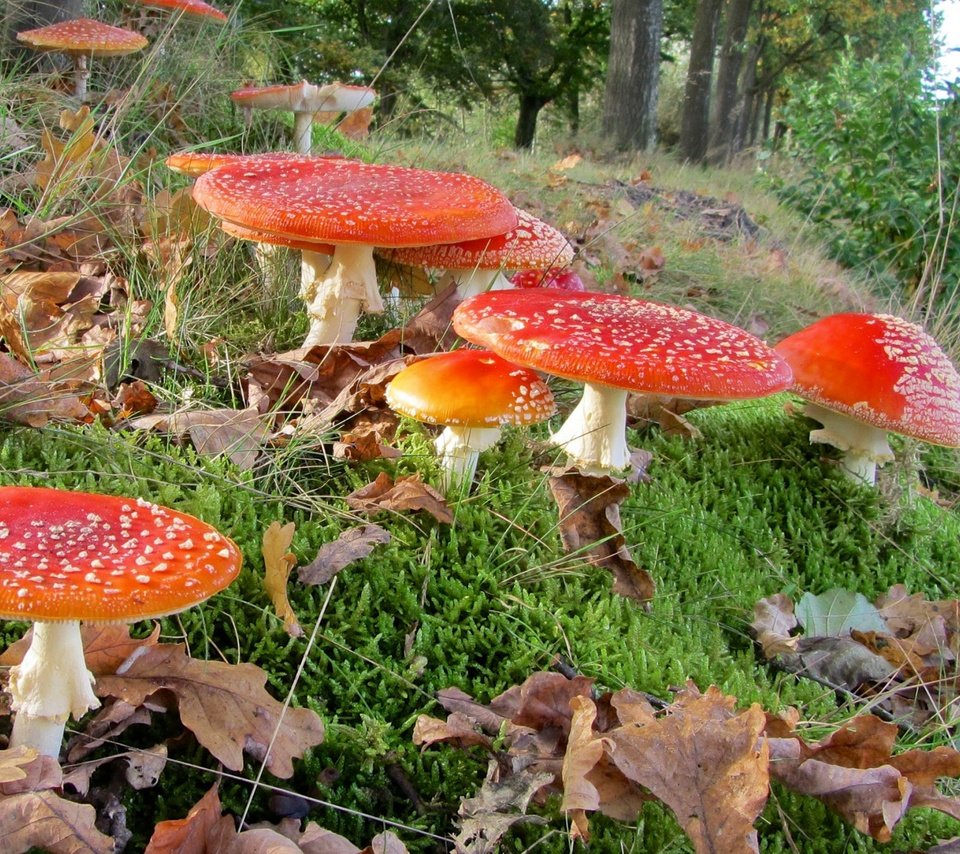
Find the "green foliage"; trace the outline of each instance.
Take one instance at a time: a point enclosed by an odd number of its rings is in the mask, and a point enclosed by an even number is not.
[[[938,292],[940,301],[952,300],[960,281],[960,242],[953,219],[960,179],[960,103],[957,98],[938,103],[925,88],[921,70],[910,57],[858,60],[850,50],[823,80],[795,81],[782,118],[791,130],[791,151],[801,166],[796,175],[781,183],[781,197],[819,223],[834,252],[843,263],[882,274],[891,271],[900,287],[909,295],[919,288]]]

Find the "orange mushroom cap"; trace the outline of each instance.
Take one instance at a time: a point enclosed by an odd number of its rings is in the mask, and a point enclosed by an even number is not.
[[[218,9],[202,0],[133,0],[139,5],[147,7],[179,12],[188,15],[222,23],[228,20],[227,15]]]
[[[241,226],[292,238],[331,243],[390,247],[423,245],[484,237],[509,230],[518,222],[512,204],[499,191],[474,176],[360,162],[342,158],[299,156],[281,158],[268,155],[260,159],[224,165],[198,178],[193,191],[196,202],[211,214]]]
[[[453,328],[467,340],[488,348],[511,361],[561,377],[635,391],[694,399],[733,400],[763,396],[784,390],[791,382],[791,371],[785,360],[760,340],[741,329],[723,321],[682,308],[614,294],[546,289],[491,291],[468,298],[454,310]]]
[[[304,80],[299,83],[244,87],[231,93],[230,97],[238,106],[255,109],[279,109],[297,112],[337,111],[352,111],[371,105],[375,99],[376,91],[369,87],[337,83],[315,85]]]
[[[840,313],[825,317],[781,341],[774,348],[792,367],[794,375],[793,391],[815,404],[878,428],[944,446],[960,446],[960,374],[936,341],[920,327],[901,318],[883,314]]]
[[[142,500],[37,487],[0,487],[0,618],[47,621],[130,621],[160,617],[188,608],[226,587],[238,575],[242,557],[237,545],[209,525],[189,515]]]
[[[309,251],[327,255],[333,255],[335,251],[335,247],[329,244],[282,236],[244,227],[226,221],[220,220],[220,227],[227,234],[236,238],[258,243],[267,243],[304,251]]]
[[[17,40],[38,50],[63,52],[72,55],[117,56],[139,51],[148,45],[147,39],[135,32],[105,24],[88,18],[79,18],[17,33]]]
[[[396,263],[411,266],[421,266],[447,270],[481,269],[485,270],[506,269],[539,270],[563,266],[573,261],[574,251],[570,243],[557,229],[524,210],[516,208],[518,223],[513,229],[501,234],[472,240],[412,248],[399,248],[383,253],[386,258]]]
[[[398,373],[386,388],[386,402],[394,410],[424,423],[468,427],[496,427],[508,424],[523,426],[541,422],[552,416],[556,410],[553,396],[545,382],[534,372],[511,363],[491,352],[479,350],[459,350],[428,357],[410,365]]]
[[[204,152],[180,151],[168,155],[164,162],[172,171],[192,177],[196,177],[225,164],[240,161],[250,156],[239,154]]]

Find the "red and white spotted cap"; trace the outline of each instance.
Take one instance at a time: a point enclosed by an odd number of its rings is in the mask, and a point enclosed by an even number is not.
[[[194,200],[211,214],[240,226],[293,238],[336,244],[391,247],[427,245],[466,238],[473,239],[502,233],[516,226],[517,218],[510,200],[494,188],[474,176],[367,163],[349,159],[305,156],[281,157],[267,155],[262,158],[224,165],[199,177],[193,189]]]
[[[510,277],[510,283],[516,288],[536,288],[540,287],[551,288],[573,291],[585,291],[586,287],[577,272],[569,267],[558,268],[551,267],[545,270],[522,270],[515,273]]]
[[[736,326],[686,309],[625,296],[595,292],[577,292],[549,289],[493,291],[470,297],[458,306],[453,317],[453,328],[467,340],[490,349],[509,360],[557,376],[639,392],[661,394],[690,399],[733,400],[769,395],[788,388],[792,376],[786,361],[763,342]]]
[[[37,487],[0,487],[0,618],[47,621],[82,621],[122,622],[166,616],[197,604],[229,585],[239,572],[242,555],[232,540],[192,516],[142,500]]]
[[[446,270],[468,270],[472,269],[491,270],[502,269],[540,270],[568,265],[574,257],[573,247],[557,229],[522,209],[516,208],[518,224],[507,232],[490,237],[421,247],[396,249],[383,253],[385,258],[401,265],[429,267]]]
[[[89,18],[78,18],[18,33],[17,40],[37,50],[65,53],[71,55],[104,56],[118,56],[139,51],[148,45],[147,39],[136,32],[116,27]]]
[[[493,428],[509,424],[523,426],[541,422],[552,416],[556,410],[553,396],[545,382],[534,372],[511,363],[488,351],[464,349],[428,357],[402,369],[386,387],[386,401],[393,410],[425,423],[450,426]]]
[[[227,15],[218,9],[202,0],[133,0],[139,4],[146,7],[171,11],[219,23],[227,22]]]
[[[901,318],[883,314],[840,313],[825,317],[781,341],[774,349],[791,364],[795,378],[792,390],[813,403],[875,427],[939,445],[960,447],[960,374],[936,341],[920,327]]]

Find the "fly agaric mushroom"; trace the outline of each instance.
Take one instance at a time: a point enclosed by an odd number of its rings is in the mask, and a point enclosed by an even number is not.
[[[210,526],[188,515],[141,500],[34,487],[0,487],[0,619],[34,621],[32,642],[21,663],[11,668],[9,686],[15,717],[10,746],[29,745],[45,755],[58,756],[67,718],[78,718],[100,704],[92,690],[93,676],[85,666],[79,622],[125,622],[163,617],[191,607],[226,587],[238,574],[242,556],[233,542]]]
[[[490,292],[472,297],[459,305],[453,315],[453,327],[462,337],[522,366],[585,383],[583,398],[550,441],[564,449],[573,464],[586,473],[605,473],[628,466],[630,454],[626,439],[626,399],[628,391],[693,399],[730,400],[761,397],[786,389],[792,377],[787,363],[763,342],[738,327],[686,309],[613,294],[535,289]]]
[[[228,19],[226,14],[203,0],[132,0],[138,5],[148,8],[176,12],[192,17],[221,24],[225,23]]]
[[[442,269],[446,272],[436,288],[441,290],[452,282],[457,282],[457,295],[460,300],[488,290],[513,289],[513,285],[503,274],[502,270],[544,270],[569,264],[574,258],[574,248],[556,228],[517,207],[517,226],[505,233],[479,239],[463,240],[453,243],[395,249],[379,253],[388,260],[398,264]]]
[[[376,92],[372,88],[345,84],[337,82],[319,86],[304,81],[297,84],[260,87],[248,87],[232,92],[230,98],[246,111],[254,109],[278,109],[294,113],[293,142],[295,151],[305,156],[311,153],[311,131],[314,114],[318,112],[350,112],[369,106],[376,99]]]
[[[268,156],[225,165],[197,178],[193,197],[206,211],[232,224],[282,237],[336,246],[333,258],[326,270],[310,271],[316,286],[304,294],[311,325],[303,347],[351,340],[361,310],[380,312],[384,308],[377,284],[372,248],[426,245],[466,237],[473,239],[507,231],[517,223],[514,208],[500,192],[479,179],[468,175],[365,163],[349,159],[297,156],[281,158]],[[305,255],[302,264],[307,267],[313,261]]]
[[[16,36],[19,41],[39,51],[64,53],[73,58],[74,66],[74,96],[82,102],[86,99],[90,58],[119,56],[143,50],[148,41],[138,33],[109,25],[87,18],[79,18],[21,32]]]
[[[803,413],[824,426],[810,433],[810,441],[830,444],[843,452],[841,464],[848,476],[872,486],[876,481],[876,467],[895,458],[886,438],[889,431],[943,446],[960,446],[960,375],[943,350],[921,327],[892,315],[843,313],[827,316],[781,341],[774,349],[791,365],[794,375],[792,390],[807,401]]]
[[[386,402],[395,411],[419,421],[446,427],[434,443],[442,465],[442,488],[445,492],[472,481],[480,452],[497,443],[502,425],[526,426],[543,421],[553,415],[556,409],[550,388],[534,372],[511,363],[488,351],[476,350],[459,350],[427,357],[402,369],[386,387]]]

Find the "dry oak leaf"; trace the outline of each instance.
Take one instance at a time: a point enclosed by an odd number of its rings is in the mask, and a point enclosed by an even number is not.
[[[218,792],[218,785],[214,784],[197,804],[192,807],[184,819],[168,820],[157,824],[145,850],[145,854],[216,854],[233,850],[231,846],[238,836],[232,817],[223,815]]]
[[[419,715],[415,723],[412,738],[414,744],[425,748],[440,742],[449,742],[461,749],[477,745],[491,751],[493,742],[492,738],[480,731],[476,722],[461,712],[452,712],[445,721],[426,715]]]
[[[142,705],[151,694],[166,689],[176,696],[181,720],[194,734],[199,742],[230,770],[242,770],[244,749],[258,760],[264,760],[267,768],[275,776],[286,779],[293,775],[292,760],[323,741],[324,729],[321,720],[312,710],[284,707],[264,689],[267,673],[251,663],[232,665],[221,662],[199,660],[188,657],[182,644],[163,644],[151,647],[142,647],[133,653],[115,674],[97,679],[97,694],[117,697],[133,705]],[[267,747],[272,743],[271,752],[266,756]]]
[[[798,737],[769,739],[771,756],[770,771],[772,777],[795,791],[816,797],[860,831],[882,842],[889,840],[896,825],[909,809],[917,807],[933,808],[960,819],[960,799],[945,796],[935,787],[938,777],[960,777],[960,752],[943,746],[929,751],[914,749],[892,755],[898,727],[869,715],[862,715],[853,719],[822,741],[810,745]]]
[[[645,725],[626,725],[604,734],[615,745],[610,758],[627,778],[648,789],[673,811],[697,852],[759,851],[754,824],[764,807],[769,792],[768,746],[761,736],[766,720],[763,710],[756,704],[739,714],[733,711],[734,699],[711,687],[703,696],[692,687],[681,693],[667,715]]]
[[[51,757],[41,757],[35,748],[21,746],[19,747],[0,750],[0,795],[6,796],[27,791],[59,787],[61,780],[61,773],[58,763]]]
[[[629,496],[630,490],[625,482],[610,477],[586,475],[574,471],[549,478],[550,489],[558,505],[561,541],[567,553],[581,553],[588,561],[611,571],[614,576],[613,592],[647,605],[654,594],[655,586],[652,578],[646,570],[640,568],[629,553],[622,531],[619,507],[623,500]]]
[[[381,472],[374,482],[347,495],[345,499],[351,509],[367,513],[421,511],[429,512],[439,523],[452,524],[454,520],[453,514],[444,497],[436,490],[427,484],[423,483],[418,474],[398,478],[395,483],[386,473]]]
[[[581,838],[585,841],[589,840],[587,812],[597,811],[601,806],[600,792],[588,777],[608,750],[608,743],[602,738],[594,737],[593,726],[597,713],[596,705],[587,697],[576,697],[571,700],[572,716],[571,728],[562,767],[563,795],[561,810],[571,813],[572,827],[571,834],[573,838]]]
[[[383,528],[374,524],[366,524],[343,531],[336,540],[322,545],[313,561],[298,570],[298,581],[303,584],[318,585],[326,584],[344,568],[353,562],[366,558],[377,545],[388,543],[392,536]]]
[[[297,563],[296,556],[289,551],[295,531],[295,523],[291,522],[283,525],[274,520],[263,533],[262,552],[265,570],[264,588],[274,607],[276,614],[284,621],[284,627],[288,634],[294,637],[300,637],[304,634],[287,596],[287,585],[290,572]]]
[[[93,806],[73,802],[60,797],[50,790],[27,792],[0,798],[0,838],[4,854],[21,854],[37,847],[52,854],[113,854],[114,838],[101,833],[95,826],[96,812]]]
[[[78,396],[64,389],[62,385],[49,381],[38,375],[7,354],[0,352],[0,420],[7,420],[33,427],[43,427],[51,420],[84,421],[90,412]]]

